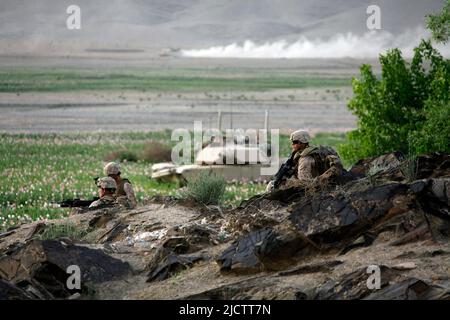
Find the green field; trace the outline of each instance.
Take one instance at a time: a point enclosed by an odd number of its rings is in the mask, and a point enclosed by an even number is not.
[[[82,198],[89,199],[96,195],[96,188],[93,182],[93,177],[102,175],[102,168],[104,164],[104,157],[113,151],[126,149],[138,154],[149,141],[157,141],[170,144],[170,131],[148,133],[97,133],[75,134],[0,134],[0,229],[6,228],[12,225],[33,220],[57,218],[67,214],[70,209],[62,209],[55,203],[68,198]],[[176,184],[161,184],[149,179],[151,164],[141,160],[136,162],[122,163],[123,176],[129,178],[133,183],[138,200],[141,204],[145,199],[157,194],[172,195],[180,195]],[[225,206],[237,205],[243,200],[264,190],[265,185],[252,183],[244,184],[239,183],[227,185],[224,202]],[[335,146],[344,141],[344,134],[318,134],[313,142],[320,144],[329,144]],[[287,156],[289,152],[289,139],[284,135],[281,139],[282,156]]]
[[[296,89],[310,87],[332,87],[351,86],[349,77],[311,75],[285,72],[268,73],[263,70],[253,70],[239,71],[232,69],[221,69],[210,71],[203,69],[179,69],[175,70],[149,69],[121,69],[113,70],[91,69],[49,68],[5,68],[0,68],[0,92],[20,92],[37,91],[50,92],[88,90],[128,90],[168,92],[239,91],[264,91],[278,89]]]

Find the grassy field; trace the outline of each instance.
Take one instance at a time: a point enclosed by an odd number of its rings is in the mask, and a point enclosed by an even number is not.
[[[57,218],[68,214],[70,209],[59,208],[56,203],[69,198],[82,198],[89,199],[96,195],[97,190],[93,182],[93,177],[103,175],[102,170],[104,163],[104,157],[113,151],[126,149],[132,152],[139,153],[149,141],[157,141],[170,144],[170,131],[145,133],[110,133],[70,134],[0,134],[0,229],[31,220]],[[123,176],[128,178],[132,181],[139,202],[156,194],[173,195],[180,195],[176,184],[161,184],[149,179],[151,164],[141,160],[136,162],[122,163]],[[263,184],[244,183],[228,184],[225,195],[224,205],[230,206],[239,204],[243,200],[255,194],[261,193],[265,188]],[[329,144],[335,146],[345,140],[344,134],[318,134],[313,142],[319,144]],[[281,138],[281,155],[286,157],[289,153],[289,140],[285,136]]]
[[[17,92],[40,91],[49,92],[87,90],[129,90],[175,92],[234,91],[264,91],[276,89],[294,89],[310,87],[330,87],[351,86],[349,77],[309,75],[296,73],[267,73],[263,70],[238,71],[233,69],[220,69],[209,72],[205,69],[179,69],[175,70],[149,69],[124,69],[112,70],[53,68],[5,68],[0,68],[0,92]]]

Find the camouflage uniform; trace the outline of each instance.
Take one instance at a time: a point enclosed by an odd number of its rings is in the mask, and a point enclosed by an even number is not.
[[[126,179],[119,178],[120,180],[118,184],[118,188],[116,190],[115,197],[116,195],[117,199],[125,203],[125,201],[127,202],[126,206],[132,208],[136,207],[137,203],[133,188],[130,181]]]
[[[113,162],[109,162],[104,168],[104,173],[109,176],[112,175],[114,176],[117,184],[117,188],[115,194],[115,196],[121,204],[129,208],[133,208],[137,206],[137,201],[135,195],[131,182],[127,179],[122,179],[120,176],[120,164]]]
[[[113,196],[109,195],[106,195],[101,198],[95,201],[90,204],[89,208],[93,209],[108,206],[112,206],[116,204],[117,204],[116,200]]]
[[[90,204],[89,208],[92,209],[98,208],[106,206],[111,206],[116,204],[116,200],[113,195],[107,194],[105,194],[99,199],[95,201]],[[110,177],[104,177],[99,179],[98,179],[96,183],[97,187],[107,190],[112,190],[116,191],[117,185],[114,179]]]
[[[293,156],[294,167],[288,172],[292,176],[280,184],[280,189],[285,189],[293,187],[305,187],[310,186],[313,182],[318,181],[321,183],[327,183],[331,178],[342,174],[342,165],[338,155],[331,147],[325,146],[310,146],[305,149],[297,151]],[[311,138],[308,132],[304,130],[297,130],[291,134],[290,139],[292,141],[298,141],[301,143],[306,144],[310,142]],[[273,183],[269,183],[266,190],[269,193],[273,188]]]
[[[312,146],[297,152],[294,156],[294,163],[296,163],[293,172],[293,176],[283,184],[283,188],[307,186],[311,184],[317,177],[322,182],[326,182],[326,177],[329,179],[342,173],[342,165],[339,157],[335,151],[331,147],[325,146]]]

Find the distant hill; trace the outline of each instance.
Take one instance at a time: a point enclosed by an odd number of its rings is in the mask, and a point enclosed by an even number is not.
[[[444,0],[244,0],[116,0],[42,0],[38,1],[20,0],[1,0],[0,5],[0,54],[15,54],[19,53],[48,54],[70,52],[83,52],[87,49],[110,49],[160,50],[167,47],[200,48],[217,45],[222,45],[249,40],[261,42],[282,40],[295,41],[302,36],[312,39],[319,37],[328,38],[339,33],[350,33],[360,35],[366,32],[367,6],[376,3],[381,9],[383,30],[398,36],[404,32],[424,25],[424,14],[441,10]],[[65,23],[67,17],[66,8],[75,2],[81,7],[82,21],[82,30],[67,30]]]

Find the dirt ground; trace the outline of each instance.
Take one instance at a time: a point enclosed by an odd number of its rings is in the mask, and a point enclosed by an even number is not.
[[[337,101],[329,89],[314,89],[299,89],[292,93],[287,90],[262,93],[233,93],[231,98],[215,100],[199,93],[187,93],[180,95],[173,93],[160,94],[154,93],[120,92],[75,92],[53,93],[0,93],[0,131],[9,132],[56,132],[127,131],[152,131],[181,128],[193,130],[194,121],[201,121],[204,128],[216,127],[219,109],[222,114],[222,128],[263,129],[264,125],[265,110],[269,111],[269,127],[289,130],[301,127],[312,132],[330,132],[347,131],[355,128],[355,117],[346,109],[346,100],[351,94],[349,87],[338,89],[344,97]],[[240,94],[255,97],[251,100],[238,100]],[[290,95],[295,95],[294,102],[286,97]]]

